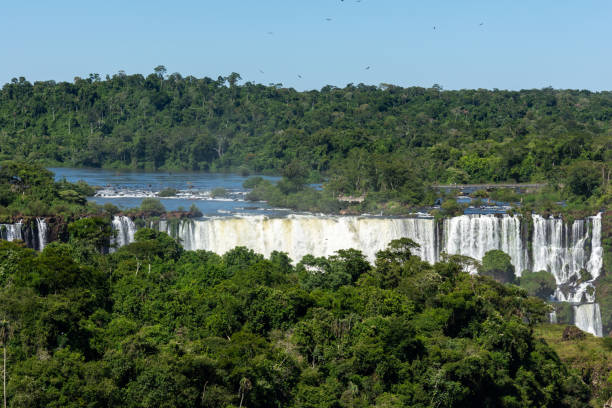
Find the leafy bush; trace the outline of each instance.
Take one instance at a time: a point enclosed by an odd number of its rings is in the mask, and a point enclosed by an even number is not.
[[[261,184],[264,180],[262,177],[258,176],[254,177],[251,177],[244,181],[242,185],[245,188],[251,189],[256,187]]]
[[[111,203],[105,203],[103,207],[104,212],[105,212],[110,215],[114,215],[120,212],[120,210],[118,207]]]
[[[199,208],[194,204],[192,204],[189,209],[189,212],[190,216],[195,217],[200,217],[203,215]]]
[[[491,277],[501,283],[513,283],[515,280],[515,269],[511,262],[511,259],[509,255],[500,250],[491,250],[486,252],[482,260],[482,265],[478,272],[482,275]]]
[[[210,194],[212,198],[225,198],[228,196],[228,192],[225,188],[219,187],[217,187],[212,190]]]
[[[530,296],[535,296],[545,300],[549,299],[551,295],[553,295],[556,289],[556,281],[553,275],[546,271],[532,272],[526,270],[522,272],[520,279],[520,286],[525,289]]]
[[[166,212],[165,208],[159,199],[147,197],[143,199],[140,206],[140,210],[149,213],[153,215],[159,215]]]
[[[176,196],[178,191],[177,190],[173,188],[168,187],[166,188],[165,188],[158,193],[158,197],[172,197]]]

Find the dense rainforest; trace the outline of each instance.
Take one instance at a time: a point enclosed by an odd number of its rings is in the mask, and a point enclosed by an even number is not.
[[[612,196],[609,181],[612,170],[612,92],[543,89],[514,91],[476,90],[445,91],[438,86],[404,88],[388,84],[373,86],[350,84],[343,88],[327,86],[319,90],[301,92],[275,84],[242,83],[238,73],[216,79],[168,74],[161,65],[150,76],[118,74],[103,79],[97,74],[67,82],[29,82],[24,78],[14,79],[0,90],[0,159],[40,160],[55,165],[145,169],[262,172],[287,174],[299,180],[326,180],[325,188],[329,196],[367,193],[378,201],[395,201],[402,205],[431,205],[436,198],[428,189],[432,183],[501,182],[548,182],[551,202],[565,200],[597,206],[609,205]],[[279,189],[287,195],[303,189],[300,184]]]
[[[386,250],[380,251],[373,266],[356,250],[343,250],[328,258],[306,257],[294,267],[286,254],[275,252],[267,259],[240,246],[221,256],[207,251],[185,251],[168,235],[144,228],[137,232],[135,242],[104,256],[101,236],[112,234],[109,229],[95,228],[106,223],[89,217],[69,224],[69,242],[51,242],[40,254],[15,242],[0,242],[0,339],[7,352],[8,403],[12,407],[367,407],[583,407],[608,396],[612,390],[604,379],[596,396],[589,383],[590,372],[580,372],[562,362],[554,350],[533,331],[547,318],[548,306],[519,287],[462,271],[461,257],[430,265],[411,254],[416,245],[408,239],[393,241]]]

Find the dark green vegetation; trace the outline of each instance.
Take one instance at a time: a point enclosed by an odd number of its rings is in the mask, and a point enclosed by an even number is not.
[[[555,292],[556,286],[556,281],[553,275],[546,271],[531,272],[526,270],[522,272],[520,279],[520,286],[525,289],[530,296],[535,296],[544,299],[548,299]]]
[[[612,212],[608,211],[602,215],[602,236],[603,258],[603,267],[602,276],[597,280],[596,301],[600,304],[602,316],[602,321],[604,330],[604,334],[612,333]]]
[[[502,283],[514,283],[515,277],[515,269],[511,262],[510,256],[501,250],[491,250],[486,252],[482,260],[482,265],[478,272],[481,275],[488,276]]]
[[[515,286],[500,284],[489,278],[465,274],[457,263],[445,262],[431,266],[410,254],[416,245],[408,239],[397,240],[378,254],[375,265],[369,265],[358,251],[348,250],[328,258],[307,257],[294,268],[284,253],[274,253],[267,259],[240,246],[222,256],[203,251],[186,252],[168,235],[148,229],[138,230],[135,242],[110,255],[100,254],[97,220],[82,220],[69,225],[70,243],[51,243],[40,254],[14,243],[0,242],[0,315],[7,333],[9,407],[151,406],[168,407],[532,407],[584,407],[591,395],[582,375],[561,362],[553,350],[535,336],[532,328],[546,318],[547,305]]]
[[[85,213],[88,209],[86,197],[94,194],[94,189],[82,182],[70,183],[65,181],[55,182],[53,173],[38,165],[12,161],[0,162],[0,221],[19,216],[68,216]]]
[[[47,164],[164,169],[232,170],[280,173],[288,167],[305,171],[308,180],[327,178],[325,194],[307,192],[301,197],[281,197],[289,203],[311,200],[314,194],[329,200],[341,194],[359,195],[368,192],[364,208],[376,208],[372,203],[385,203],[392,212],[399,207],[432,203],[436,196],[427,190],[433,182],[454,183],[512,181],[543,181],[551,184],[550,191],[532,198],[538,208],[564,199],[577,206],[599,207],[609,205],[612,195],[609,182],[612,166],[612,93],[552,89],[512,91],[480,90],[443,91],[439,86],[403,88],[387,84],[378,86],[348,85],[344,88],[327,86],[318,91],[299,92],[276,85],[266,86],[249,82],[239,86],[240,76],[235,73],[217,79],[184,77],[179,74],[165,75],[166,69],[160,65],[150,76],[116,74],[103,80],[96,73],[72,83],[48,81],[31,84],[23,78],[15,79],[0,90],[0,158],[43,159]],[[290,190],[300,185],[278,187],[285,196],[295,195]]]
[[[590,387],[592,391],[592,398],[590,406],[600,408],[612,396],[612,337],[597,338],[587,333],[581,332],[582,336],[567,340],[563,340],[563,333],[567,331],[568,326],[545,324],[535,328],[535,336],[544,340],[553,348],[563,362],[572,367],[577,371],[582,373],[582,378]]]

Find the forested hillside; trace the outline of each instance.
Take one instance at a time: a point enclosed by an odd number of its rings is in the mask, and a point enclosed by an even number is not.
[[[534,335],[533,326],[546,319],[547,305],[516,286],[500,284],[487,277],[468,275],[455,260],[430,265],[413,256],[414,244],[408,238],[392,242],[388,249],[378,253],[375,265],[368,264],[360,252],[348,249],[328,258],[307,257],[294,268],[285,254],[275,252],[267,259],[240,246],[221,256],[205,251],[185,251],[166,234],[143,228],[137,232],[135,242],[110,255],[100,255],[101,233],[90,227],[94,219],[81,219],[69,225],[69,243],[50,243],[41,254],[12,242],[0,241],[0,341],[7,350],[8,406],[13,407],[331,407],[585,407],[592,395],[585,382],[590,382],[589,373],[581,373],[562,363],[552,348]],[[608,398],[611,387],[598,383],[598,398]]]
[[[117,74],[102,80],[98,74],[71,82],[29,82],[23,78],[15,79],[3,87],[0,93],[0,159],[16,158],[43,159],[47,164],[164,169],[232,170],[280,173],[288,164],[296,162],[304,167],[312,179],[322,175],[329,177],[328,188],[339,193],[393,192],[406,202],[423,200],[423,193],[414,194],[414,190],[435,181],[448,183],[515,181],[540,181],[571,186],[571,194],[586,197],[603,194],[612,170],[612,92],[543,89],[518,91],[480,90],[446,91],[437,86],[430,88],[403,88],[391,85],[370,86],[349,84],[344,88],[327,86],[318,91],[299,92],[279,84],[266,86],[249,82],[239,85],[241,78],[235,73],[216,79],[167,74],[161,65],[149,76]]]

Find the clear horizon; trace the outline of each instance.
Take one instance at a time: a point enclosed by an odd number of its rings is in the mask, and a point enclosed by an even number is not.
[[[25,5],[14,3],[5,5],[0,34],[6,39],[0,52],[0,85],[21,76],[32,82],[50,80],[71,82],[75,76],[86,78],[91,73],[111,76],[121,70],[129,74],[150,74],[155,66],[164,65],[170,73],[215,78],[237,72],[246,81],[265,84],[278,83],[300,90],[319,89],[326,85],[345,87],[348,83],[374,85],[386,83],[407,87],[440,85],[445,89],[538,89],[551,86],[556,89],[585,89],[597,91],[612,90],[612,80],[608,68],[612,62],[612,26],[607,22],[612,14],[612,3],[601,1],[576,2],[543,0],[534,4],[503,1],[493,3],[479,0],[461,2],[441,1],[417,4],[396,0],[314,0],[307,2],[273,0],[262,3],[250,3],[238,1],[210,2],[183,1],[171,7],[167,3],[134,1],[127,4],[110,0],[102,7],[71,1],[51,3],[35,0]]]

